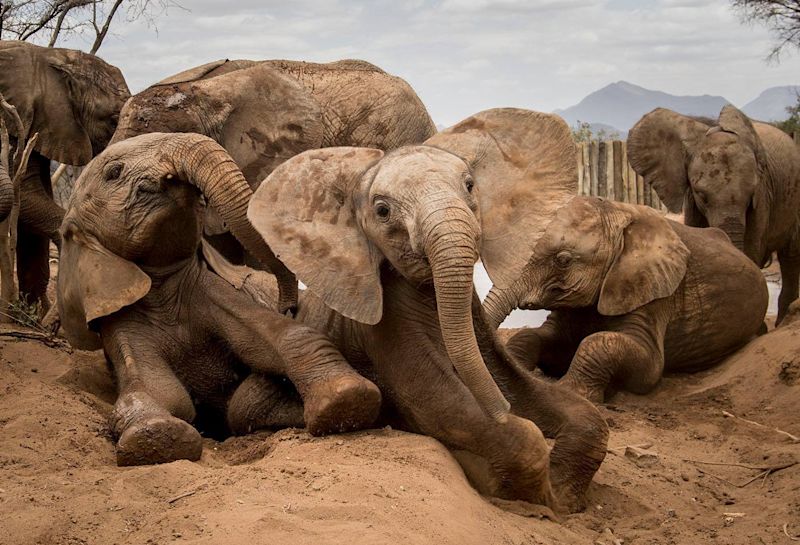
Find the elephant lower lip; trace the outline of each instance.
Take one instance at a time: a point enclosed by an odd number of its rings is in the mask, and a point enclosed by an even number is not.
[[[547,307],[539,303],[525,303],[520,305],[520,309],[525,310],[542,310]]]

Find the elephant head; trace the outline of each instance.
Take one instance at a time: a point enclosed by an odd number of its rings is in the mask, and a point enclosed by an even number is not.
[[[141,134],[156,132],[200,132],[222,144],[239,165],[253,188],[280,163],[304,150],[322,146],[322,117],[320,106],[298,82],[266,64],[249,61],[217,61],[178,74],[135,95],[127,102],[122,110],[118,127],[113,139],[113,143]]]
[[[67,338],[76,347],[86,349],[99,348],[99,336],[93,331],[92,322],[134,303],[148,293],[153,278],[158,278],[159,272],[174,272],[197,252],[202,230],[202,196],[217,209],[241,244],[257,258],[267,262],[275,257],[246,219],[246,210],[252,191],[240,171],[224,149],[207,137],[195,134],[172,134],[154,133],[133,138],[109,147],[91,162],[81,174],[61,227],[63,242],[60,272],[58,276],[58,297],[59,311]]]
[[[767,219],[764,209],[767,204],[765,178],[768,174],[768,165],[763,144],[751,121],[734,106],[727,105],[722,110],[715,125],[660,108],[644,116],[632,129],[628,138],[628,155],[632,166],[656,191],[659,197],[672,212],[680,212],[683,207],[688,223],[721,228],[735,245],[756,262],[762,258],[747,239],[745,231],[762,228]],[[704,220],[699,223],[687,219],[698,216]]]
[[[0,41],[0,91],[8,102],[16,107],[28,134],[38,133],[35,150],[51,160],[73,165],[83,165],[106,147],[115,130],[120,110],[130,94],[121,72],[98,57],[75,50],[42,47],[18,41]],[[12,135],[16,136],[16,126],[7,118],[7,125]]]
[[[531,259],[518,281],[509,288],[493,287],[483,306],[493,326],[497,327],[514,308],[547,309],[595,307],[603,315],[614,316],[628,313],[652,301],[671,295],[678,288],[686,273],[689,251],[664,217],[650,208],[607,201],[590,197],[576,197],[561,209],[538,244]]]
[[[509,407],[485,366],[476,340],[472,313],[474,265],[480,254],[492,279],[499,284],[509,284],[518,276],[555,210],[576,192],[575,149],[568,126],[557,116],[510,108],[483,111],[430,138],[424,145],[402,147],[389,153],[367,148],[331,148],[307,151],[282,164],[258,187],[247,213],[254,226],[292,271],[331,308],[354,320],[368,324],[378,324],[383,314],[382,273],[391,268],[415,286],[433,283],[443,342],[450,360],[486,413],[502,421]]]

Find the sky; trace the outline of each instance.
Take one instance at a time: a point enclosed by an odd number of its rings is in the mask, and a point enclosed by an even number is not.
[[[346,58],[363,58],[408,81],[423,100],[437,125],[449,126],[474,113],[490,107],[511,106],[546,111],[572,106],[592,91],[619,80],[678,95],[719,94],[740,107],[770,86],[800,84],[800,55],[788,53],[777,63],[765,62],[773,41],[767,29],[757,25],[743,25],[726,0],[289,0],[177,0],[185,9],[172,8],[156,20],[157,31],[143,22],[130,23],[120,16],[98,54],[121,68],[133,93],[180,70],[221,58],[271,59],[278,58],[323,62]],[[74,37],[64,45],[88,49],[89,38]]]

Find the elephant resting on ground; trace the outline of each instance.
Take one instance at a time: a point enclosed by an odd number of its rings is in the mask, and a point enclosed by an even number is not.
[[[776,250],[780,264],[782,285],[779,297],[777,325],[781,322],[790,303],[798,297],[800,283],[800,150],[788,135],[770,124],[751,121],[735,107],[728,105],[723,108],[716,122],[688,117],[665,109],[657,109],[644,116],[630,131],[627,146],[631,165],[656,191],[660,199],[675,213],[683,209],[686,225],[698,227],[716,227],[724,230],[737,248],[742,251],[759,267],[764,267]]]
[[[68,340],[79,349],[103,348],[114,368],[120,392],[111,417],[111,428],[117,439],[117,460],[120,466],[199,458],[202,447],[200,435],[190,424],[198,408],[206,409],[213,416],[227,420],[228,428],[240,433],[263,426],[281,426],[301,420],[315,434],[366,427],[376,419],[381,397],[376,386],[355,372],[328,340],[316,331],[264,307],[208,270],[198,253],[202,230],[203,197],[214,206],[246,249],[259,259],[269,250],[245,217],[251,189],[227,153],[211,139],[197,134],[174,135],[156,134],[141,136],[109,147],[89,164],[80,177],[61,228],[63,244],[58,286],[59,311]],[[274,407],[283,387],[276,376],[288,377],[304,400],[304,409]]]
[[[259,187],[249,205],[248,218],[308,289],[302,294],[297,319],[327,333],[351,364],[380,386],[387,413],[399,419],[392,424],[436,438],[452,449],[466,451],[489,462],[500,482],[496,495],[572,510],[579,508],[591,479],[606,454],[607,426],[593,404],[561,387],[537,380],[509,356],[486,321],[473,287],[473,272],[480,248],[487,269],[495,282],[508,282],[520,273],[544,225],[558,206],[574,195],[576,181],[563,175],[574,166],[575,149],[569,128],[558,117],[513,108],[484,111],[427,140],[424,146],[407,146],[386,154],[374,149],[343,147],[304,152],[279,166]],[[223,266],[220,274],[247,290],[250,274],[226,274]],[[556,439],[550,456],[541,432]]]
[[[73,165],[84,165],[105,147],[115,130],[119,112],[130,95],[121,72],[98,57],[74,50],[42,47],[19,41],[0,41],[0,91],[9,103],[16,107],[27,133],[39,135],[26,172],[20,184],[20,208],[17,250],[17,271],[20,292],[30,304],[38,303],[43,314],[50,306],[46,294],[49,277],[49,242],[60,244],[58,230],[65,211],[53,201],[49,165],[50,160]],[[16,126],[6,114],[0,113],[5,116],[6,125],[12,137],[18,137]],[[9,179],[0,179],[0,193],[11,191]],[[4,208],[0,213],[0,222],[5,216],[11,208]]]
[[[646,393],[656,385],[665,369],[672,371],[698,370],[709,367],[743,345],[759,331],[769,302],[765,279],[757,267],[732,245],[725,234],[714,228],[698,229],[670,221],[648,207],[611,202],[596,197],[576,197],[548,228],[520,279],[508,289],[493,288],[483,304],[493,327],[497,327],[514,307],[553,310],[541,327],[521,330],[507,342],[508,351],[532,368],[537,366],[547,374],[562,377],[560,382],[596,402],[602,401],[608,387],[616,384],[636,393]]]
[[[358,146],[389,150],[405,145],[420,143],[434,134],[436,129],[422,102],[406,82],[364,61],[347,60],[323,64],[289,61],[271,61],[221,60],[191,69],[164,80],[133,96],[122,110],[118,127],[112,142],[150,132],[192,132],[204,134],[214,139],[226,149],[242,171],[253,189],[282,162],[304,150],[336,146]],[[228,259],[242,264],[241,249],[230,236],[221,236],[225,229],[212,212],[205,226],[206,233]],[[288,310],[296,305],[297,289],[296,280],[280,261],[270,256],[267,266],[278,278],[282,296],[281,308]]]

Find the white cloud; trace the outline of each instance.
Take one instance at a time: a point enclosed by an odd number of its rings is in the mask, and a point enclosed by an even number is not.
[[[799,84],[800,58],[787,56],[779,66],[763,62],[772,42],[766,29],[742,25],[726,0],[419,0],[410,2],[329,0],[244,0],[233,3],[214,0],[191,0],[190,11],[174,10],[158,20],[158,35],[141,23],[128,24],[118,21],[100,54],[123,70],[131,88],[137,90],[172,73],[218,58],[289,58],[314,61],[327,61],[345,57],[366,59],[407,80],[416,89],[438,124],[450,125],[483,108],[495,106],[518,106],[548,111],[574,104],[586,94],[611,82],[624,79],[643,86],[680,94],[719,94],[740,106],[771,85]]]

